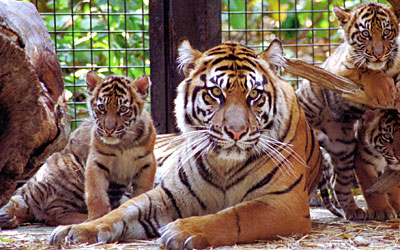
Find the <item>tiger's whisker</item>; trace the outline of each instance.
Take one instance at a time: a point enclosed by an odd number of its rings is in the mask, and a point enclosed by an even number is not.
[[[281,146],[282,150],[292,155],[294,158],[295,159],[304,166],[308,168],[309,167],[301,156],[293,149],[293,145],[284,143],[273,139],[268,137],[264,135],[264,136],[263,140],[271,144],[271,142],[274,146],[274,144],[278,144]],[[267,138],[269,139],[264,139]]]
[[[292,174],[295,175],[295,174],[292,168],[294,167],[290,161],[287,161],[286,157],[283,156],[281,152],[274,148],[270,144],[260,141],[260,145],[264,146],[261,148],[270,158],[276,165],[280,165],[283,167],[279,169],[285,170],[288,175]],[[280,162],[278,163],[275,158],[275,156]]]

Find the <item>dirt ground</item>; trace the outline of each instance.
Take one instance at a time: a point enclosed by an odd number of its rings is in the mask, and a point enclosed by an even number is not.
[[[242,244],[233,246],[213,248],[211,249],[220,250],[237,249],[237,250],[260,249],[400,249],[400,220],[398,219],[386,222],[378,222],[374,221],[364,222],[350,222],[335,216],[325,209],[321,208],[311,208],[311,215],[313,223],[312,232],[308,235],[301,237],[281,237],[271,241],[264,241],[251,244]],[[55,227],[49,227],[38,224],[31,224],[29,225],[24,225],[16,229],[0,231],[0,249],[42,250],[65,249],[77,249],[92,250],[115,249],[121,250],[130,249],[156,250],[161,248],[156,240],[123,242],[103,245],[74,245],[48,246],[49,235]]]

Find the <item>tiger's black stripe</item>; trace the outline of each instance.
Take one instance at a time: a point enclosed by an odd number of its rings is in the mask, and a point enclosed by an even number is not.
[[[107,173],[109,176],[110,172],[110,171],[107,167],[100,163],[96,161],[95,162],[96,166]]]
[[[204,203],[194,191],[191,186],[191,185],[188,180],[186,173],[185,173],[183,168],[180,168],[178,174],[179,172],[179,178],[182,183],[186,186],[190,193],[198,202],[203,210],[206,210],[206,205]]]
[[[277,166],[269,172],[266,176],[253,186],[247,191],[242,200],[250,193],[268,184],[275,175],[278,170],[279,170],[279,166]]]
[[[162,181],[160,186],[161,186],[162,189],[166,194],[169,198],[172,204],[178,215],[178,218],[183,218],[180,208],[179,208],[175,199],[173,195],[170,190],[168,190],[165,186],[164,181]]]
[[[279,191],[271,192],[267,194],[277,195],[284,194],[289,192],[298,185],[301,181],[303,177],[303,173],[295,182],[286,189]]]

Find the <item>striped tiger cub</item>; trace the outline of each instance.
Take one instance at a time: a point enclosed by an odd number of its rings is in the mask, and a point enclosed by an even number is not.
[[[146,193],[132,199],[99,219],[81,224],[57,227],[51,234],[50,244],[58,244],[66,239],[74,243],[83,242],[111,242],[129,239],[145,239],[159,237],[160,243],[168,249],[187,249],[226,245],[265,239],[278,235],[307,234],[311,228],[308,194],[317,184],[320,179],[322,158],[316,138],[307,123],[292,86],[277,75],[277,67],[283,63],[282,44],[275,39],[264,52],[257,54],[252,50],[237,43],[227,42],[203,53],[191,47],[189,41],[183,41],[179,47],[179,64],[186,77],[180,84],[175,102],[175,112],[178,126],[182,133],[179,138],[184,143],[176,143],[175,152],[168,157],[160,156],[161,168],[167,168],[159,185]]]
[[[338,18],[344,30],[345,40],[325,62],[322,66],[325,69],[341,76],[347,77],[360,85],[371,99],[371,103],[392,106],[396,92],[393,79],[399,74],[400,63],[399,48],[399,20],[392,9],[385,5],[373,2],[368,2],[356,6],[351,10],[334,7],[333,11]],[[330,154],[335,168],[336,180],[334,188],[338,199],[347,219],[354,220],[366,219],[368,214],[355,203],[351,190],[351,186],[355,179],[354,166],[354,154],[356,146],[354,127],[356,121],[360,119],[362,114],[368,107],[343,100],[339,95],[324,89],[315,84],[304,81],[296,92],[300,103],[304,110],[309,123],[314,129],[318,129],[327,135],[326,139],[319,142]]]
[[[363,118],[358,129],[358,133],[357,153],[355,159],[356,173],[368,207],[367,212],[367,219],[376,220],[384,220],[396,218],[400,213],[400,190],[399,186],[393,186],[387,194],[371,193],[366,191],[377,181],[380,172],[390,169],[400,171],[400,113],[396,110],[368,110],[363,116]]]
[[[150,80],[145,76],[139,77],[135,80],[125,77],[115,75],[102,79],[96,73],[91,71],[86,75],[86,81],[89,94],[89,104],[91,112],[91,117],[80,125],[71,135],[68,143],[62,152],[54,153],[28,182],[18,189],[7,204],[0,211],[0,227],[7,228],[15,227],[24,222],[30,222],[37,221],[52,225],[79,223],[88,220],[92,220],[101,216],[120,205],[120,200],[130,184],[134,190],[133,195],[137,195],[151,189],[153,185],[156,163],[153,151],[155,139],[155,130],[151,119],[144,106]]]

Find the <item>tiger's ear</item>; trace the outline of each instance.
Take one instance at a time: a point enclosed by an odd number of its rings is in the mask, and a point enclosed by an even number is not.
[[[93,93],[92,92],[96,87],[97,86],[103,82],[103,80],[100,76],[99,77],[95,71],[89,71],[86,75],[86,80],[87,88],[89,92],[89,93]]]
[[[185,77],[188,77],[191,71],[194,69],[196,60],[201,57],[202,53],[199,51],[193,48],[188,40],[184,40],[179,44],[178,49],[178,57],[177,62],[179,63],[178,68],[178,69],[183,71]]]
[[[150,82],[151,84],[149,77],[146,75],[144,74],[138,77],[134,80],[134,85],[135,85],[140,96],[143,100],[145,100],[148,94],[149,86],[150,88]]]
[[[341,24],[341,26],[343,26],[350,20],[351,14],[351,10],[342,8],[336,5],[335,5],[332,10],[333,11],[335,15],[338,19]]]
[[[284,66],[284,64],[283,49],[281,41],[278,39],[274,39],[270,44],[268,48],[262,52],[259,56],[271,65],[273,71],[277,72],[279,66]]]

